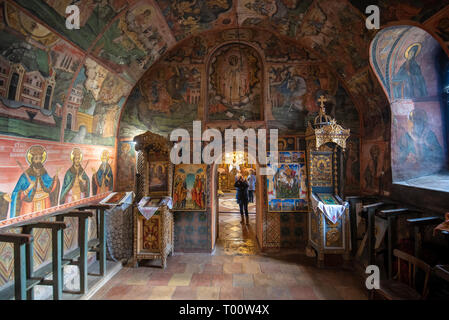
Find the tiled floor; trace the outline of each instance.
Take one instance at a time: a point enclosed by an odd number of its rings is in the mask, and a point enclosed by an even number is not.
[[[220,212],[239,212],[239,206],[236,201],[236,197],[235,192],[233,193],[227,193],[222,196],[220,196],[219,201],[219,208]],[[255,200],[253,203],[249,203],[248,208],[249,213],[255,213],[256,211],[256,204]]]
[[[240,240],[251,240],[255,241],[255,226],[256,214],[249,214],[249,224],[246,224],[246,217],[245,219],[245,223],[242,224],[240,214],[226,213],[221,212],[219,216],[219,240],[231,240],[235,241]]]
[[[345,300],[367,298],[361,281],[355,277],[353,272],[341,269],[317,269],[313,260],[297,252],[289,251],[268,254],[259,252],[254,234],[254,226],[255,216],[251,217],[249,226],[240,224],[240,214],[220,214],[220,237],[214,254],[176,254],[168,258],[168,267],[164,270],[152,267],[124,268],[102,288],[97,293],[92,299],[157,300],[177,299],[186,300],[296,300],[336,299]]]

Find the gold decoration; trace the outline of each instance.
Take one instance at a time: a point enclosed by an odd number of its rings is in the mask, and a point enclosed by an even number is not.
[[[420,43],[414,43],[407,48],[405,52],[405,57],[408,61],[410,58],[410,52],[412,48],[417,47],[417,50],[415,54],[415,57],[418,56],[421,50],[422,46]]]
[[[350,135],[350,129],[344,129],[343,127],[336,123],[336,120],[327,115],[324,108],[324,102],[327,101],[322,95],[319,101],[321,103],[321,107],[319,115],[315,119],[313,126],[309,123],[306,133],[307,140],[311,140],[315,137],[315,149],[317,150],[323,145],[330,142],[334,143],[341,147],[344,151],[346,148],[346,142]]]
[[[134,138],[134,142],[136,142],[136,151],[141,151],[145,150],[150,153],[159,154],[163,156],[169,155],[171,147],[169,141],[164,137],[151,132],[147,132]]]

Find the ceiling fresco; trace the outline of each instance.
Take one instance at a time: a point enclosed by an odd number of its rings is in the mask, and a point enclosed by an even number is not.
[[[114,145],[118,124],[125,102],[140,79],[161,59],[166,63],[187,64],[191,67],[172,67],[192,77],[208,78],[200,72],[192,76],[193,65],[202,63],[217,43],[217,39],[203,36],[210,31],[224,31],[219,42],[235,40],[235,27],[240,26],[248,30],[246,35],[264,52],[267,63],[276,63],[314,61],[337,76],[340,86],[345,89],[361,113],[361,119],[365,126],[374,123],[389,127],[388,102],[384,97],[382,87],[370,70],[369,47],[377,32],[365,29],[364,7],[369,4],[365,1],[297,0],[210,0],[199,1],[167,0],[85,0],[76,2],[81,12],[80,30],[68,30],[65,26],[65,8],[74,2],[69,0],[0,0],[2,6],[0,31],[2,38],[0,57],[7,65],[19,64],[28,72],[37,72],[52,89],[48,108],[43,98],[41,111],[34,119],[28,119],[22,105],[16,105],[3,98],[0,107],[16,115],[14,119],[1,119],[6,134],[59,141]],[[439,11],[449,4],[449,0],[400,0],[392,4],[387,0],[374,1],[381,9],[382,24],[406,19],[423,24],[432,30],[432,34],[442,42],[447,41],[447,26],[448,8]],[[361,132],[368,139],[388,139],[388,134],[379,134],[369,128]],[[199,102],[197,115],[201,117],[203,105]],[[193,85],[188,80],[180,81],[187,88]],[[52,129],[43,131],[40,126],[50,124]],[[269,111],[265,116],[267,120],[276,118]],[[24,123],[29,129],[25,135],[22,129]],[[101,125],[105,119],[112,122]],[[168,96],[173,101],[182,101]]]

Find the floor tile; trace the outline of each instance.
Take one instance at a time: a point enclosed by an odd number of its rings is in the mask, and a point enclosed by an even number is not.
[[[195,287],[176,287],[176,289],[173,294],[171,299],[174,300],[196,300],[197,298],[197,292]]]
[[[224,274],[223,273],[223,264],[213,263],[215,264],[205,264],[203,269],[203,273]]]
[[[308,286],[293,286],[289,288],[289,289],[291,296],[294,300],[318,300],[318,298],[314,291],[312,287]]]
[[[148,283],[149,286],[168,286],[168,284],[173,275],[172,273],[154,273],[156,274],[152,274]]]
[[[242,273],[242,264],[240,263],[224,263],[223,266],[223,271],[225,274],[229,274]]]
[[[255,239],[254,227],[255,219],[251,219],[252,226],[240,225],[239,215],[226,215],[222,214],[219,221],[229,230],[222,230],[220,224],[220,236],[239,236],[239,240],[219,239],[214,254],[179,253],[168,258],[167,269],[160,269],[155,261],[143,262],[139,268],[124,268],[94,295],[93,299],[152,300],[178,299],[187,300],[219,300],[290,300],[342,299],[353,300],[367,298],[361,282],[351,271],[336,268],[322,269],[317,268],[313,260],[304,256],[297,250],[273,250],[261,253]]]
[[[151,294],[149,298],[151,300],[169,300],[171,299],[173,294],[175,291],[176,287],[160,286],[156,287],[150,287],[151,289]]]
[[[168,283],[168,286],[180,287],[181,286],[189,286],[191,281],[192,275],[191,273],[177,273],[172,276]]]
[[[267,295],[269,300],[291,300],[293,299],[290,291],[289,288],[283,287],[273,287],[269,286],[271,287],[267,287]]]
[[[247,263],[243,263],[242,265],[243,269],[243,273],[250,274],[257,274],[261,273],[261,270],[259,264],[255,262],[249,262]]]
[[[220,288],[216,287],[197,287],[197,296],[198,300],[218,300],[219,298]]]
[[[234,274],[233,277],[233,287],[240,287],[249,288],[254,286],[254,283],[253,276],[249,274]]]
[[[243,288],[223,287],[222,287],[220,291],[219,299],[222,300],[242,300],[243,298]]]
[[[212,281],[213,277],[212,274],[204,273],[200,273],[202,274],[193,274],[192,277],[190,284],[190,286],[195,287],[200,286],[205,287],[212,286]]]
[[[253,287],[251,288],[243,288],[243,299],[246,300],[268,300],[267,288],[265,287]]]

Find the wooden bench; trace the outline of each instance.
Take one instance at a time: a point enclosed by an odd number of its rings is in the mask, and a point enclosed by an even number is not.
[[[53,287],[53,300],[60,300],[62,297],[63,281],[64,283],[63,275],[63,266],[66,265],[62,262],[61,255],[61,248],[63,248],[63,230],[67,228],[67,225],[63,222],[42,222],[38,223],[23,226],[22,231],[25,234],[31,234],[34,229],[51,229],[52,231],[51,239],[52,243],[52,262],[34,271],[34,250],[33,243],[26,244],[26,271],[27,279],[33,280],[34,284],[31,286],[27,286],[27,300],[34,300],[34,286],[38,285],[51,286]],[[52,280],[46,280],[45,278],[51,274],[52,276]]]
[[[411,219],[407,219],[407,222],[413,227],[414,249],[414,253],[416,257],[420,258],[422,249],[423,230],[425,226],[435,225],[435,226],[444,221],[443,217],[433,216],[423,217]]]
[[[106,216],[105,212],[111,206],[95,204],[76,208],[77,211],[62,212],[54,214],[57,222],[36,222],[28,224],[21,224],[23,234],[0,234],[0,242],[14,243],[14,260],[15,282],[0,291],[0,300],[8,300],[14,297],[18,300],[34,300],[34,287],[38,285],[53,286],[53,299],[58,300],[62,298],[62,293],[79,294],[85,294],[88,288],[87,257],[87,252],[95,252],[100,265],[99,274],[88,274],[96,276],[104,276],[106,272]],[[39,228],[52,229],[52,261],[33,272],[33,243],[32,230]],[[68,252],[64,252],[63,231],[67,226],[64,220],[70,217],[78,218],[78,247]],[[63,290],[64,273],[63,268],[67,265],[76,265],[80,271],[80,291],[73,291]],[[88,232],[89,218],[93,217],[93,212],[87,210],[95,210],[97,219],[96,220],[97,238],[88,240]],[[52,275],[52,280],[46,280],[48,275]]]
[[[40,223],[35,223],[23,226],[22,230],[23,234],[31,237],[31,234],[34,229],[51,229],[52,231],[51,239],[52,243],[52,261],[44,266],[35,271],[33,266],[34,258],[34,252],[33,241],[29,242],[25,244],[25,257],[22,261],[18,260],[21,264],[21,268],[25,268],[25,277],[19,273],[21,279],[15,281],[15,283],[20,283],[24,278],[26,283],[25,288],[25,297],[22,297],[23,300],[34,300],[34,287],[38,285],[53,287],[53,299],[58,300],[62,298],[63,279],[61,275],[64,264],[62,263],[59,249],[62,245],[62,232],[67,227],[65,223],[59,222],[42,222]],[[0,300],[10,300],[14,295],[14,286],[10,286],[0,294]],[[49,280],[44,279],[51,274],[53,279]],[[14,259],[14,263],[16,263],[16,253]]]
[[[384,210],[380,210],[377,212],[377,216],[383,219],[387,220],[387,263],[388,279],[392,280],[393,276],[393,251],[396,244],[396,234],[393,230],[395,229],[397,218],[402,215],[411,214],[417,211],[409,208],[401,207],[403,208],[388,209]]]
[[[11,234],[0,234],[0,242],[12,243],[14,250],[14,285],[9,286],[1,291],[0,292],[0,300],[8,300],[15,296],[15,300],[26,300],[27,295],[26,294],[28,287],[34,285],[34,280],[27,280],[26,273],[26,245],[32,243],[34,240],[32,236],[28,234]]]
[[[67,218],[72,217],[78,219],[78,247],[64,255],[64,246],[60,248],[62,258],[62,262],[66,265],[74,265],[79,268],[80,276],[80,291],[63,290],[64,293],[77,294],[85,294],[88,287],[88,279],[87,256],[89,248],[94,248],[98,246],[98,239],[95,239],[90,242],[88,240],[88,219],[94,215],[91,211],[70,211],[72,212],[63,213],[56,215],[56,220],[62,222]],[[61,276],[63,277],[63,272]]]
[[[99,268],[99,274],[90,273],[90,275],[99,276],[104,276],[106,272],[106,216],[105,211],[111,208],[111,206],[98,204],[99,205],[91,205],[83,207],[77,209],[81,211],[90,210],[95,210],[96,214],[96,222],[97,238],[89,241],[88,247],[90,252],[96,252],[100,267]]]
[[[376,254],[375,249],[375,243],[376,239],[375,234],[375,214],[377,210],[386,209],[391,207],[392,203],[382,201],[363,206],[363,212],[366,213],[367,225],[367,232],[368,240],[367,238],[368,246],[367,244],[368,250],[368,265],[375,265],[375,258]]]

